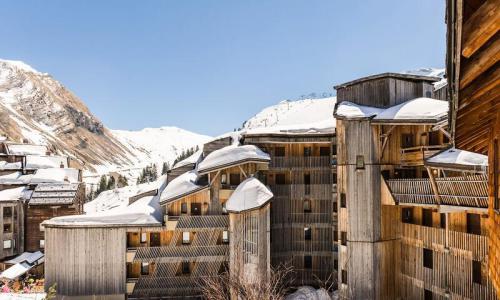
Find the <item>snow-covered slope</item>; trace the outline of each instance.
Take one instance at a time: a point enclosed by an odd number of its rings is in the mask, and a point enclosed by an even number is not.
[[[173,127],[149,128],[139,131],[132,131],[110,130],[92,114],[82,101],[56,80],[46,73],[41,73],[23,62],[0,59],[0,136],[5,136],[14,141],[20,141],[24,140],[33,143],[47,145],[53,152],[68,155],[78,160],[86,170],[87,178],[98,178],[98,174],[107,173],[111,171],[125,172],[127,177],[133,177],[146,165],[152,163],[160,164],[165,161],[171,162],[184,150],[203,143],[208,137]]]

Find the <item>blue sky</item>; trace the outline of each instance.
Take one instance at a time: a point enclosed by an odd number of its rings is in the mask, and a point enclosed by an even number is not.
[[[385,71],[398,71],[428,66],[443,67],[445,56],[444,0],[392,1],[374,0],[343,1],[339,0],[319,1],[272,0],[252,1],[217,0],[141,1],[48,1],[0,1],[0,58],[22,60],[41,71],[50,73],[82,99],[96,116],[112,129],[137,129],[170,125],[210,135],[216,135],[240,126],[242,122],[265,107],[286,99],[296,99],[312,92],[333,92],[333,85],[362,76]]]

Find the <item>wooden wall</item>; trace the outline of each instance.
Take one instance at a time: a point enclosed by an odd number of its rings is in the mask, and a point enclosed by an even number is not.
[[[0,201],[0,247],[2,247],[0,253],[0,259],[20,254],[24,252],[24,204],[20,201]],[[4,248],[3,242],[9,240],[11,241],[11,247],[7,249]],[[5,208],[10,208],[12,212],[11,216],[7,216],[3,213]],[[8,225],[10,229],[8,232],[4,231],[4,225]]]

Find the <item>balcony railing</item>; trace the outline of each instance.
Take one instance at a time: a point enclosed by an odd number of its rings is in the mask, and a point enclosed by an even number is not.
[[[151,261],[160,262],[175,262],[186,261],[195,258],[204,257],[205,260],[227,260],[229,253],[229,245],[203,246],[196,246],[191,245],[187,246],[174,246],[156,247],[138,248],[133,261],[140,261],[147,262]],[[214,257],[221,257],[217,259]]]
[[[271,159],[270,165],[269,163],[269,168],[274,169],[300,169],[304,168],[309,169],[328,168],[332,168],[332,161],[330,156],[312,156],[308,157],[294,156],[276,157],[276,156]]]
[[[201,216],[181,216],[178,220],[177,224],[176,229],[181,230],[192,230],[215,229],[227,229],[229,225],[229,215],[203,215]]]
[[[437,145],[435,146],[420,146],[405,148],[401,149],[401,166],[420,166],[424,165],[424,159],[425,159],[449,146],[445,145]]]
[[[429,178],[396,179],[388,179],[387,183],[395,200],[400,203],[422,204],[435,205],[440,204],[445,205],[486,208],[488,207],[488,184],[486,175],[474,175],[470,176],[455,177],[439,178],[435,178],[439,197],[442,203],[438,203],[434,194],[430,180]]]
[[[318,199],[331,199],[334,188],[332,184],[312,184],[308,185],[304,184],[285,184],[283,185],[271,185],[270,187],[275,197],[291,197],[295,198],[310,197]]]

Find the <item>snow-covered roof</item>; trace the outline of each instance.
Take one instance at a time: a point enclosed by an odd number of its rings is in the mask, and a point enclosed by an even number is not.
[[[26,158],[26,168],[29,169],[55,168],[60,168],[62,164],[62,166],[67,169],[68,165],[68,161],[67,157],[63,156],[50,156],[42,155],[44,156],[34,155],[27,155]]]
[[[226,203],[226,209],[231,212],[237,212],[237,213],[254,209],[262,207],[264,205],[274,196],[270,189],[268,188],[257,179],[253,177],[250,177],[239,184]]]
[[[22,168],[22,162],[17,162],[11,163],[4,161],[0,161],[0,170],[21,170]]]
[[[407,101],[403,103],[388,108],[376,115],[373,119],[374,122],[405,122],[403,123],[411,122],[424,123],[428,122],[435,123],[447,117],[449,108],[449,103],[446,101],[422,97]]]
[[[33,176],[30,183],[34,184],[39,183],[65,183],[63,182],[71,183],[75,183],[79,182],[79,170],[71,168],[48,168],[46,169],[38,169]]]
[[[425,165],[439,167],[443,168],[458,169],[463,169],[477,171],[485,171],[488,166],[488,156],[476,153],[458,149],[455,148],[451,148],[440,152],[430,157],[425,161]]]
[[[382,109],[369,106],[359,105],[348,101],[344,101],[336,105],[334,113],[335,117],[340,119],[344,118],[349,119],[362,119],[374,117],[378,114],[384,110]]]
[[[29,184],[34,174],[30,174],[24,175],[19,171],[12,173],[0,176],[0,184],[12,185],[19,184]]]
[[[22,185],[21,187],[12,188],[3,190],[0,191],[0,201],[7,201],[24,200],[29,199],[32,192]]]
[[[47,151],[47,147],[43,145],[26,144],[22,144],[6,143],[6,146],[8,154],[13,155],[46,155]]]
[[[188,165],[194,165],[198,163],[201,160],[203,152],[201,148],[200,150],[197,151],[190,156],[185,159],[178,162],[173,166],[173,169],[181,167]]]
[[[19,255],[12,259],[3,262],[6,264],[15,264],[25,262],[27,262],[31,264],[39,260],[44,257],[44,255],[41,251],[38,251],[34,252],[25,252]]]
[[[163,191],[160,198],[160,203],[163,204],[186,196],[203,190],[208,189],[208,185],[199,185],[196,183],[198,176],[197,172],[194,170],[185,173],[177,177],[170,182],[168,184]]]
[[[142,226],[157,226],[162,224],[162,213],[159,201],[160,195],[165,186],[165,177],[162,177],[154,183],[159,192],[155,195],[151,195],[143,197],[128,205],[128,197],[126,205],[120,205],[110,209],[83,215],[78,215],[57,217],[43,222],[44,225],[62,227],[87,227]],[[117,202],[115,199],[111,202]]]
[[[0,274],[0,278],[8,279],[13,280],[26,273],[31,269],[44,261],[44,255],[40,251],[36,251],[38,252],[33,253],[26,252],[17,257],[23,256],[23,260],[14,264],[14,265],[10,267],[1,273]],[[20,260],[16,258],[16,259],[10,261]],[[30,253],[28,254],[25,255],[25,253]]]
[[[371,75],[363,77],[337,85],[333,88],[337,89],[344,88],[349,86],[367,81],[383,78],[396,78],[406,80],[413,80],[433,82],[439,81],[444,74],[444,69],[426,68],[421,68],[417,70],[404,71],[398,72],[388,72]]]
[[[270,156],[254,145],[245,145],[241,146],[237,145],[230,145],[215,151],[206,156],[198,165],[198,171],[201,175],[218,169],[225,168],[247,162],[270,162]]]
[[[372,118],[374,123],[431,123],[433,124],[447,118],[449,107],[448,101],[446,101],[422,97],[407,101],[403,103],[384,109],[368,106],[360,105],[347,101],[340,103],[336,108],[334,113],[337,118],[355,119]]]

